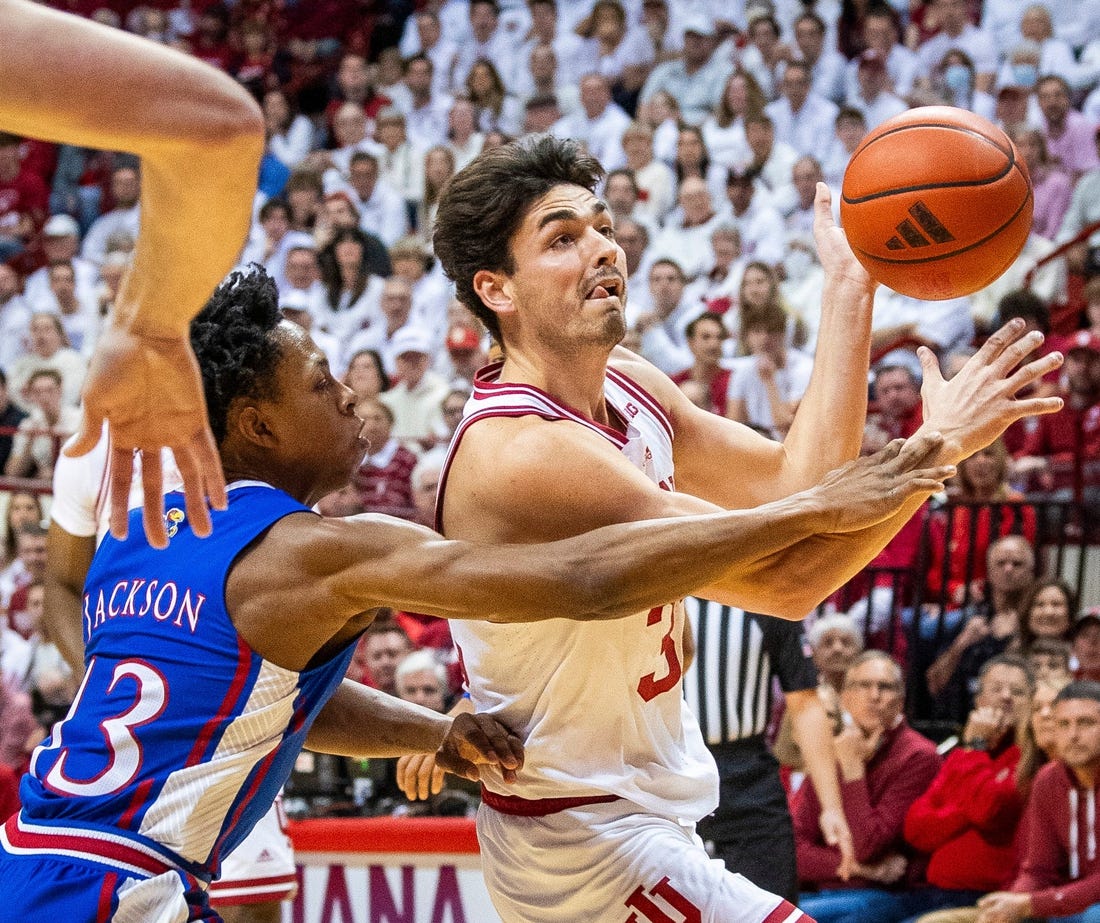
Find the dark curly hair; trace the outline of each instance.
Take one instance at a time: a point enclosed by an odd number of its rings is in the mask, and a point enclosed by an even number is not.
[[[217,444],[221,445],[227,433],[227,417],[230,406],[237,397],[270,398],[275,396],[274,372],[281,355],[281,348],[271,334],[281,320],[275,283],[261,266],[253,264],[247,271],[235,271],[218,287],[202,310],[191,323],[190,340],[200,368],[210,425]]]
[[[483,304],[473,287],[473,276],[481,270],[515,272],[511,241],[533,204],[558,184],[576,185],[593,191],[604,175],[604,168],[576,142],[544,135],[525,138],[483,153],[448,181],[441,195],[433,238],[434,250],[447,276],[455,282],[457,298],[479,318],[497,342],[501,342],[499,323],[493,311]]]

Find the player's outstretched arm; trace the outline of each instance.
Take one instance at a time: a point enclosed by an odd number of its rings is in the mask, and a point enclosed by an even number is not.
[[[124,283],[112,319],[91,362],[84,395],[85,417],[81,436],[68,450],[79,455],[98,442],[104,417],[112,428],[113,532],[121,537],[126,531],[125,507],[134,448],[151,458],[165,445],[172,448],[184,476],[189,518],[198,534],[210,531],[206,500],[223,507],[225,498],[221,467],[208,427],[198,370],[187,337],[188,323],[236,261],[248,229],[264,135],[259,107],[235,81],[213,68],[164,46],[23,0],[0,0],[0,128],[52,141],[138,154],[142,163],[141,228],[132,270]],[[158,465],[145,465],[146,531],[155,546],[166,544]]]
[[[311,750],[355,757],[393,757],[413,753],[430,754],[438,767],[473,780],[478,780],[478,766],[492,763],[500,767],[506,779],[513,779],[523,760],[523,747],[518,737],[493,717],[465,712],[449,717],[345,679],[322,710],[307,736],[306,746]]]
[[[782,594],[754,595],[751,576],[754,561],[824,530],[861,528],[891,514],[906,496],[939,490],[952,469],[923,463],[938,450],[938,441],[932,437],[902,447],[900,440],[874,458],[855,461],[816,488],[761,509],[705,515],[713,506],[688,498],[658,490],[627,462],[622,463],[648,486],[650,495],[671,498],[665,508],[651,504],[652,510],[683,517],[661,522],[629,522],[548,544],[485,545],[444,539],[423,527],[377,516],[331,521],[303,514],[275,524],[263,542],[263,552],[242,560],[234,570],[231,605],[243,625],[253,611],[269,621],[273,614],[288,613],[298,638],[312,637],[297,661],[304,662],[357,614],[382,605],[446,617],[520,622],[562,617],[584,620],[620,617],[673,600],[720,579],[737,579],[744,606],[794,617],[805,614],[790,608]],[[288,667],[275,650],[261,650],[266,655]]]

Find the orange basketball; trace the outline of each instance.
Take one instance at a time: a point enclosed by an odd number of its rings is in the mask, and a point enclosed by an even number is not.
[[[990,121],[964,109],[938,106],[912,109],[882,123],[865,137],[851,157],[844,177],[840,207],[841,222],[856,256],[876,280],[900,293],[924,300],[940,300],[967,295],[988,285],[1009,267],[1024,246],[1032,225],[1033,195],[1027,168],[1008,136]]]

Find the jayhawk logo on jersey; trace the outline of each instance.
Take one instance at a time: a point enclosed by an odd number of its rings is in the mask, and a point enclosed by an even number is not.
[[[168,538],[171,539],[177,533],[179,525],[184,519],[184,511],[178,508],[170,508],[165,514],[165,524]]]

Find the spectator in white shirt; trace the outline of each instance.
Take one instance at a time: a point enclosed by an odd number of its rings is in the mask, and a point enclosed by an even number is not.
[[[404,63],[404,83],[409,92],[404,102],[398,104],[397,108],[405,114],[407,136],[413,145],[424,150],[446,141],[448,117],[451,100],[449,94],[435,92],[434,64],[429,56],[421,52],[408,58]]]
[[[14,402],[23,410],[30,411],[34,405],[26,391],[26,387],[32,375],[43,369],[51,369],[58,372],[62,379],[62,399],[65,404],[74,407],[78,406],[88,361],[69,345],[60,316],[54,312],[34,312],[30,316],[25,337],[29,348],[7,368],[10,392]]]
[[[140,222],[140,176],[137,166],[123,164],[116,167],[112,173],[111,188],[114,209],[98,217],[89,228],[82,245],[81,255],[97,266],[101,264],[106,253],[108,238],[118,231],[123,231],[136,241]]]
[[[99,270],[94,263],[79,256],[80,243],[79,226],[76,220],[67,214],[55,214],[47,220],[41,232],[41,243],[46,265],[29,274],[24,281],[24,296],[29,304],[36,305],[44,300],[49,301],[49,265],[57,261],[71,261],[75,274],[77,290],[82,299],[93,299]]]
[[[831,135],[838,108],[836,104],[813,91],[811,68],[806,62],[792,61],[785,68],[781,82],[781,98],[765,106],[765,112],[771,120],[775,130],[775,138],[778,143],[787,145],[800,155],[812,154],[820,149],[822,139]]]
[[[286,255],[291,247],[313,245],[312,235],[290,229],[290,208],[282,199],[270,199],[260,209],[257,223],[253,227],[240,259],[240,264],[245,267],[252,263],[261,263],[280,289],[285,285],[285,267]]]
[[[689,16],[684,24],[683,49],[679,56],[656,66],[645,81],[639,98],[641,102],[647,101],[659,90],[666,90],[678,100],[684,120],[691,124],[700,124],[719,102],[727,78],[732,69],[731,61],[716,54],[717,42],[713,21],[703,13]]]
[[[484,133],[495,131],[514,137],[522,131],[522,106],[518,98],[507,90],[497,67],[488,59],[479,59],[471,65],[465,84],[465,93],[473,103],[477,111],[478,129]]]
[[[348,102],[339,106],[333,114],[332,133],[337,146],[332,150],[318,150],[310,154],[306,162],[310,168],[324,170],[323,179],[325,192],[330,192],[340,188],[348,182],[351,160],[354,155],[361,152],[378,152],[381,147],[372,137],[374,125],[358,103]]]
[[[20,291],[19,276],[13,268],[5,263],[0,263],[0,368],[7,369],[16,358],[24,353],[28,348],[27,333],[31,312]]]
[[[662,161],[655,158],[653,150],[653,132],[650,126],[640,121],[634,121],[624,131],[621,142],[626,160],[626,167],[632,171],[639,190],[638,210],[655,226],[662,224],[676,201],[676,177],[671,168]]]
[[[583,37],[596,57],[594,71],[606,78],[617,100],[623,100],[623,105],[628,105],[636,100],[656,55],[652,41],[643,27],[628,22],[624,5],[617,0],[596,0],[589,15],[577,26],[577,33]]]
[[[469,32],[458,48],[451,77],[450,90],[457,93],[464,87],[468,75],[475,61],[482,59],[497,62],[505,86],[510,88],[516,85],[515,71],[518,60],[517,39],[500,26],[500,8],[496,0],[472,0],[469,4]]]
[[[477,112],[473,102],[464,96],[454,96],[448,118],[449,131],[447,145],[453,153],[456,172],[470,163],[484,148],[485,135],[477,130]]]
[[[814,204],[816,192],[816,183],[825,181],[821,166],[815,157],[807,155],[797,159],[792,169],[792,184],[797,197],[792,210],[785,216],[786,237],[788,242],[792,239],[813,239]],[[839,213],[839,194],[833,197],[833,207],[835,214]]]
[[[718,219],[717,213],[707,184],[698,176],[685,179],[681,185],[678,199],[679,205],[670,215],[663,230],[653,236],[650,248],[651,259],[666,258],[674,260],[681,271],[689,278],[693,278],[701,272],[710,260],[710,235]]]
[[[423,9],[408,18],[400,49],[406,60],[418,55],[425,55],[432,63],[432,94],[437,98],[447,96],[450,91],[453,72],[458,51],[458,42],[468,34],[469,26],[467,11],[452,7],[455,11],[456,22],[448,23],[448,28],[444,29],[439,13],[430,8]]]
[[[408,233],[408,217],[404,201],[399,193],[381,179],[379,157],[362,150],[351,157],[346,190],[359,212],[361,229],[378,237],[388,246],[392,246],[398,239]]]
[[[583,142],[591,154],[599,160],[606,169],[613,169],[622,165],[626,161],[622,149],[622,136],[631,121],[626,112],[612,100],[611,88],[608,78],[596,73],[590,73],[581,78],[580,85],[581,109],[564,117],[553,127],[553,134],[563,138],[572,138]]]
[[[864,16],[861,32],[865,48],[877,51],[884,59],[889,82],[889,89],[897,96],[903,98],[908,96],[922,72],[921,59],[901,43],[901,31],[897,12],[890,6],[883,4],[874,4],[869,7]],[[848,63],[846,70],[846,96],[849,102],[859,94],[858,67],[859,57]]]
[[[727,79],[721,98],[713,112],[707,116],[702,125],[702,137],[711,158],[726,169],[744,164],[752,156],[745,135],[744,118],[747,113],[762,111],[767,101],[756,80],[750,73],[738,68]]]
[[[267,151],[291,171],[304,161],[314,146],[314,127],[308,117],[294,111],[286,93],[280,89],[271,89],[264,94],[262,105],[267,141]]]
[[[552,52],[561,83],[565,83],[571,76],[575,84],[576,76],[593,71],[597,62],[594,48],[574,32],[559,29],[557,3],[553,0],[529,0],[528,7],[531,18],[531,27],[518,53],[520,64],[516,74],[517,84],[512,90],[525,98],[547,92],[547,88],[539,85],[539,80],[535,75],[535,49],[540,48]],[[562,110],[567,111],[572,107],[562,100]],[[543,58],[539,66],[546,64]]]
[[[845,98],[845,69],[848,61],[833,47],[826,47],[827,26],[824,20],[815,12],[809,10],[800,14],[794,21],[794,32],[795,42],[800,59],[810,66],[814,91],[837,104]]]
[[[47,267],[49,284],[48,296],[32,307],[38,310],[57,312],[70,345],[85,356],[91,356],[99,332],[100,318],[94,293],[77,289],[74,266],[70,260],[56,260]]]
[[[843,176],[852,155],[867,132],[866,119],[859,109],[845,106],[841,108],[837,115],[832,139],[823,145],[825,152],[822,164],[825,180],[832,189],[837,190],[841,189]]]
[[[676,261],[669,258],[657,258],[649,269],[649,286],[652,299],[652,310],[638,318],[635,328],[641,335],[642,355],[664,372],[671,375],[691,365],[693,358],[687,343],[686,330],[687,324],[706,310],[706,305],[697,299],[689,300],[685,297],[687,278]]]
[[[917,49],[923,73],[928,76],[950,48],[960,48],[965,51],[974,63],[976,74],[976,89],[988,92],[993,88],[998,62],[997,49],[990,35],[969,22],[969,0],[932,0],[931,10],[940,25],[940,31],[924,41]]]
[[[780,40],[781,36],[780,26],[774,16],[767,12],[761,12],[754,15],[748,26],[748,36],[749,42],[742,54],[742,67],[753,75],[768,101],[778,97],[780,70],[786,62],[787,49]]]
[[[808,385],[813,365],[812,358],[789,348],[787,344],[787,314],[779,305],[773,304],[765,308],[741,314],[741,343],[750,355],[733,360],[728,393],[727,416],[752,427],[776,440],[782,440],[789,429],[800,401]],[[746,275],[754,267],[750,263]]]
[[[867,129],[872,130],[884,121],[909,109],[908,104],[889,89],[890,79],[882,54],[875,49],[868,49],[861,53],[858,60],[857,75],[859,90],[856,95],[849,100],[850,105],[859,110],[863,115]]]
[[[325,291],[320,279],[320,269],[316,248],[311,245],[300,245],[291,248],[287,251],[284,264],[284,283],[279,289],[280,298],[293,295],[300,300],[304,298],[311,313],[320,325],[327,329],[328,308],[325,299]]]
[[[434,348],[428,332],[410,324],[396,333],[388,344],[395,370],[395,384],[379,396],[379,400],[393,411],[394,423],[391,434],[411,448],[419,448],[434,443],[437,433],[442,427],[441,404],[450,389],[448,382],[430,369]]]
[[[760,184],[753,172],[730,170],[727,179],[726,197],[729,208],[720,213],[721,220],[734,224],[741,236],[743,252],[747,258],[776,266],[782,259],[785,251],[786,236],[782,216],[769,200],[767,190]]]
[[[532,48],[527,58],[528,67],[527,80],[521,95],[527,112],[530,101],[548,96],[554,100],[558,113],[555,119],[547,125],[551,125],[565,114],[572,113],[578,110],[580,106],[579,87],[577,83],[577,72],[570,72],[560,66],[559,59],[553,47],[548,44],[538,44]],[[525,131],[529,130],[525,124]]]

